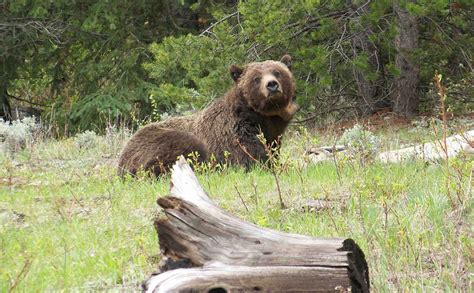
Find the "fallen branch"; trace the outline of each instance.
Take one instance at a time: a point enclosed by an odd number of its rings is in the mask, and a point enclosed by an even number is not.
[[[396,163],[408,160],[418,159],[431,163],[446,159],[446,157],[451,158],[456,158],[460,153],[469,154],[474,154],[474,130],[471,130],[462,134],[456,135],[446,138],[446,141],[442,140],[436,140],[432,142],[408,147],[402,149],[383,152],[376,156],[376,160],[385,163]],[[330,146],[316,147],[309,149],[307,152],[313,162],[317,162],[331,160],[335,153],[339,152],[344,153],[347,151],[346,147],[339,145],[335,148]]]
[[[474,147],[470,144],[474,143],[474,130],[472,130],[460,135],[452,136],[442,140],[432,141],[434,142],[419,145],[405,148],[399,150],[389,151],[381,153],[377,156],[377,160],[386,163],[394,163],[411,159],[420,159],[429,162],[436,162],[440,160],[446,160],[447,157],[452,158],[456,157],[461,153],[474,154]]]
[[[209,292],[256,291],[337,291],[367,292],[369,288],[368,267],[363,253],[352,239],[332,238],[334,239],[317,238],[265,229],[239,219],[220,209],[207,195],[200,185],[191,169],[183,158],[172,169],[172,187],[170,196],[158,199],[158,204],[164,209],[165,217],[156,218],[155,225],[158,234],[162,259],[160,263],[160,274],[153,276],[146,281],[144,286],[148,292],[161,292],[195,290]]]

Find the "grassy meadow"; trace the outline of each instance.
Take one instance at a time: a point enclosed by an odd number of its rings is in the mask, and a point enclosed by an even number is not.
[[[235,168],[213,171],[201,170],[198,176],[204,188],[221,207],[237,216],[261,226],[288,232],[321,237],[351,237],[358,243],[366,255],[370,271],[371,285],[375,292],[400,291],[471,291],[473,287],[472,202],[473,158],[462,156],[449,162],[449,166],[413,161],[396,164],[365,163],[343,158],[313,164],[305,154],[305,149],[313,145],[331,145],[340,134],[337,130],[305,131],[292,127],[286,138],[277,178],[286,209],[281,209],[275,175],[259,166],[249,172]],[[0,152],[0,292],[77,291],[103,290],[135,291],[156,267],[160,257],[156,234],[152,222],[158,211],[155,199],[168,194],[169,176],[156,180],[145,177],[121,180],[116,174],[116,161],[122,147],[129,137],[129,132],[116,129],[103,136],[93,136],[83,141],[77,137],[59,140],[40,138],[13,154]],[[430,127],[385,126],[372,130],[381,140],[380,150],[393,149],[409,144],[432,140],[435,135]],[[310,199],[320,199],[324,204],[318,208],[304,208]]]

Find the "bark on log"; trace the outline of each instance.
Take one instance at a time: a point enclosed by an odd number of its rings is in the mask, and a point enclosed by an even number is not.
[[[153,292],[170,292],[174,291],[185,292],[233,292],[238,291],[251,292],[264,291],[293,292],[298,291],[302,292],[323,291],[327,292],[336,291],[346,292],[351,285],[347,274],[347,270],[343,268],[280,266],[257,267],[241,266],[234,266],[219,264],[212,264],[201,268],[177,269],[160,274],[155,277],[150,279],[149,288],[155,288]],[[336,286],[333,284],[340,284]]]
[[[147,292],[168,292],[173,291],[190,292],[295,291],[338,291],[369,292],[368,267],[363,253],[352,239],[330,238],[317,238],[265,229],[239,219],[220,209],[207,195],[198,182],[189,165],[182,159],[173,167],[171,195],[167,197],[158,199],[158,203],[164,210],[166,216],[157,218],[155,225],[158,234],[162,259],[160,266],[160,274],[153,276],[144,283]]]

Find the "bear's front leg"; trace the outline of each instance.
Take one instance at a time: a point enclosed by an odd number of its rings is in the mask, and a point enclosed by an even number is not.
[[[265,142],[261,141],[256,135],[253,137],[242,137],[237,140],[238,147],[239,151],[232,159],[233,163],[244,165],[247,170],[253,165],[257,162],[264,163],[268,161],[268,156],[271,151],[271,148],[266,149]]]

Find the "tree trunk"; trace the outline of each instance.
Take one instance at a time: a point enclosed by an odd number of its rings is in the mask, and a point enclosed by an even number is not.
[[[361,17],[370,13],[368,4],[361,7],[354,7],[358,14],[354,22],[354,23],[359,31],[351,40],[352,50],[355,58],[364,54],[367,56],[368,65],[368,69],[361,69],[354,66],[353,73],[357,85],[360,102],[358,106],[359,110],[364,117],[382,109],[390,106],[386,98],[384,98],[384,86],[383,63],[380,59],[380,55],[378,50],[374,43],[368,38],[373,33],[371,28],[362,23]],[[368,78],[368,73],[376,73],[376,78],[374,79]]]
[[[167,292],[172,291],[189,292],[193,290],[202,292],[267,291],[338,291],[351,290],[355,292],[367,292],[369,288],[368,267],[363,253],[353,239],[340,239],[312,238],[307,236],[285,233],[259,227],[236,218],[221,209],[211,201],[198,182],[189,165],[182,159],[173,167],[171,195],[167,197],[158,199],[158,203],[164,210],[166,216],[156,218],[155,225],[158,234],[162,259],[160,265],[161,274],[151,277],[144,285],[149,292]]]
[[[6,57],[0,54],[0,119],[3,119],[5,121],[11,121],[12,117],[10,101],[8,93],[8,89],[11,79],[16,76],[16,69],[18,65],[13,58],[9,57],[8,56],[7,52],[4,52],[5,48],[1,48],[0,53],[3,53],[7,55]]]
[[[12,119],[11,107],[9,102],[9,98],[6,86],[2,86],[0,89],[0,119],[2,119],[5,121],[11,121]]]
[[[405,8],[401,7],[399,1],[395,1],[394,6],[394,11],[396,15],[398,30],[398,34],[395,40],[395,47],[397,51],[395,59],[395,64],[400,74],[395,79],[395,86],[393,94],[393,111],[397,114],[406,117],[410,117],[415,115],[418,109],[419,99],[417,90],[419,82],[419,67],[413,59],[412,53],[418,46],[419,35],[416,17],[410,14]]]

